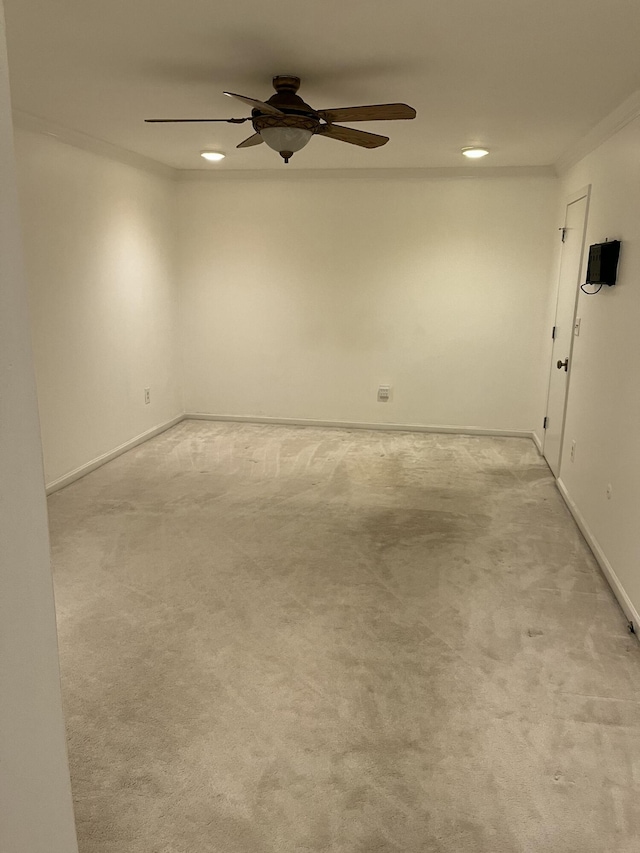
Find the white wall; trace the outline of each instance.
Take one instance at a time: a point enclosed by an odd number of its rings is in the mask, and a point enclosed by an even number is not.
[[[547,306],[557,184],[553,176],[428,179],[422,176],[278,177],[238,176],[184,181],[179,184],[180,270],[182,297],[185,410],[192,413],[299,418],[340,421],[436,425],[531,431],[538,420],[546,388],[539,358]],[[393,385],[393,400],[386,405],[375,401],[379,383]]]
[[[612,288],[605,287],[595,296],[579,295],[578,315],[581,319],[580,336],[575,338],[560,479],[636,610],[640,613],[640,338],[638,327],[640,320],[640,118],[636,118],[570,170],[562,179],[562,198],[588,184],[592,185],[587,237],[587,245],[609,238],[622,240],[618,283]],[[570,461],[569,445],[576,440],[575,463]],[[612,499],[606,499],[606,486],[610,483],[613,488]]]
[[[26,292],[22,259],[8,83],[3,9],[0,1],[0,516],[0,850],[4,853],[75,853],[76,845],[60,693],[53,595],[50,569],[46,511],[35,386],[30,348]]]
[[[29,289],[35,362],[47,483],[55,480],[183,412],[178,365],[178,297],[175,270],[175,188],[172,180],[35,133],[21,130],[15,136]],[[144,388],[151,388],[151,404],[144,405]]]

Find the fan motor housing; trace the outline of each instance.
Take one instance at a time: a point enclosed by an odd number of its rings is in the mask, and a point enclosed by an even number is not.
[[[276,94],[272,96],[265,102],[285,113],[294,115],[313,116],[317,117],[316,111],[296,94],[300,84],[300,78],[292,75],[280,75],[273,78],[273,85],[276,90]],[[252,110],[252,117],[260,116],[261,113],[259,109]]]
[[[258,133],[267,128],[282,127],[288,127],[307,130],[315,132],[321,121],[315,116],[309,116],[301,114],[286,114],[281,116],[260,114],[257,110],[258,114],[254,116],[252,123],[255,130]]]

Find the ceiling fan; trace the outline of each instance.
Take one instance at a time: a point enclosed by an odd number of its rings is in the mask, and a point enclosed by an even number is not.
[[[315,110],[307,104],[296,94],[300,85],[300,78],[292,75],[280,75],[273,78],[273,85],[276,92],[266,102],[230,92],[223,93],[253,107],[251,117],[219,119],[145,119],[149,123],[178,122],[225,122],[237,125],[251,120],[255,133],[240,143],[236,148],[247,148],[264,142],[279,154],[287,164],[295,152],[301,150],[314,135],[322,136],[366,148],[375,148],[386,144],[388,137],[338,125],[336,121],[368,121],[412,119],[416,116],[416,110],[406,104],[398,103]]]

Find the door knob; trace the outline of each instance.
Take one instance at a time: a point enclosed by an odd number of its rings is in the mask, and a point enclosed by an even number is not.
[[[557,368],[560,369],[564,368],[565,372],[569,371],[568,370],[568,356],[564,361],[558,360],[557,364]]]

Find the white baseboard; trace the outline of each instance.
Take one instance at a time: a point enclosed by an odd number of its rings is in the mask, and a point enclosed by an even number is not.
[[[74,482],[87,474],[126,452],[178,424],[184,419],[184,415],[178,415],[172,419],[145,432],[133,438],[114,449],[88,462],[46,485],[46,495],[51,494]]]
[[[167,430],[185,420],[200,420],[245,423],[272,424],[313,427],[428,433],[524,438],[533,440],[539,448],[539,442],[533,432],[524,430],[502,430],[460,426],[357,422],[251,416],[219,415],[204,413],[187,413],[178,416],[135,437],[112,450],[80,466],[46,485],[47,496],[54,493],[128,451]]]
[[[195,412],[184,414],[184,420],[201,420],[246,423],[269,424],[347,429],[436,433],[524,438],[533,439],[533,431],[519,430],[505,430],[460,426],[358,422],[252,416],[222,415]]]
[[[633,624],[635,631],[640,630],[640,615],[631,601],[617,575],[579,510],[571,498],[563,481],[558,478],[555,483],[577,525],[594,555],[614,594],[626,616]],[[637,638],[640,642],[640,634]]]
[[[531,437],[540,455],[543,456],[543,446],[541,441],[537,434],[536,435],[535,431],[531,433]]]

